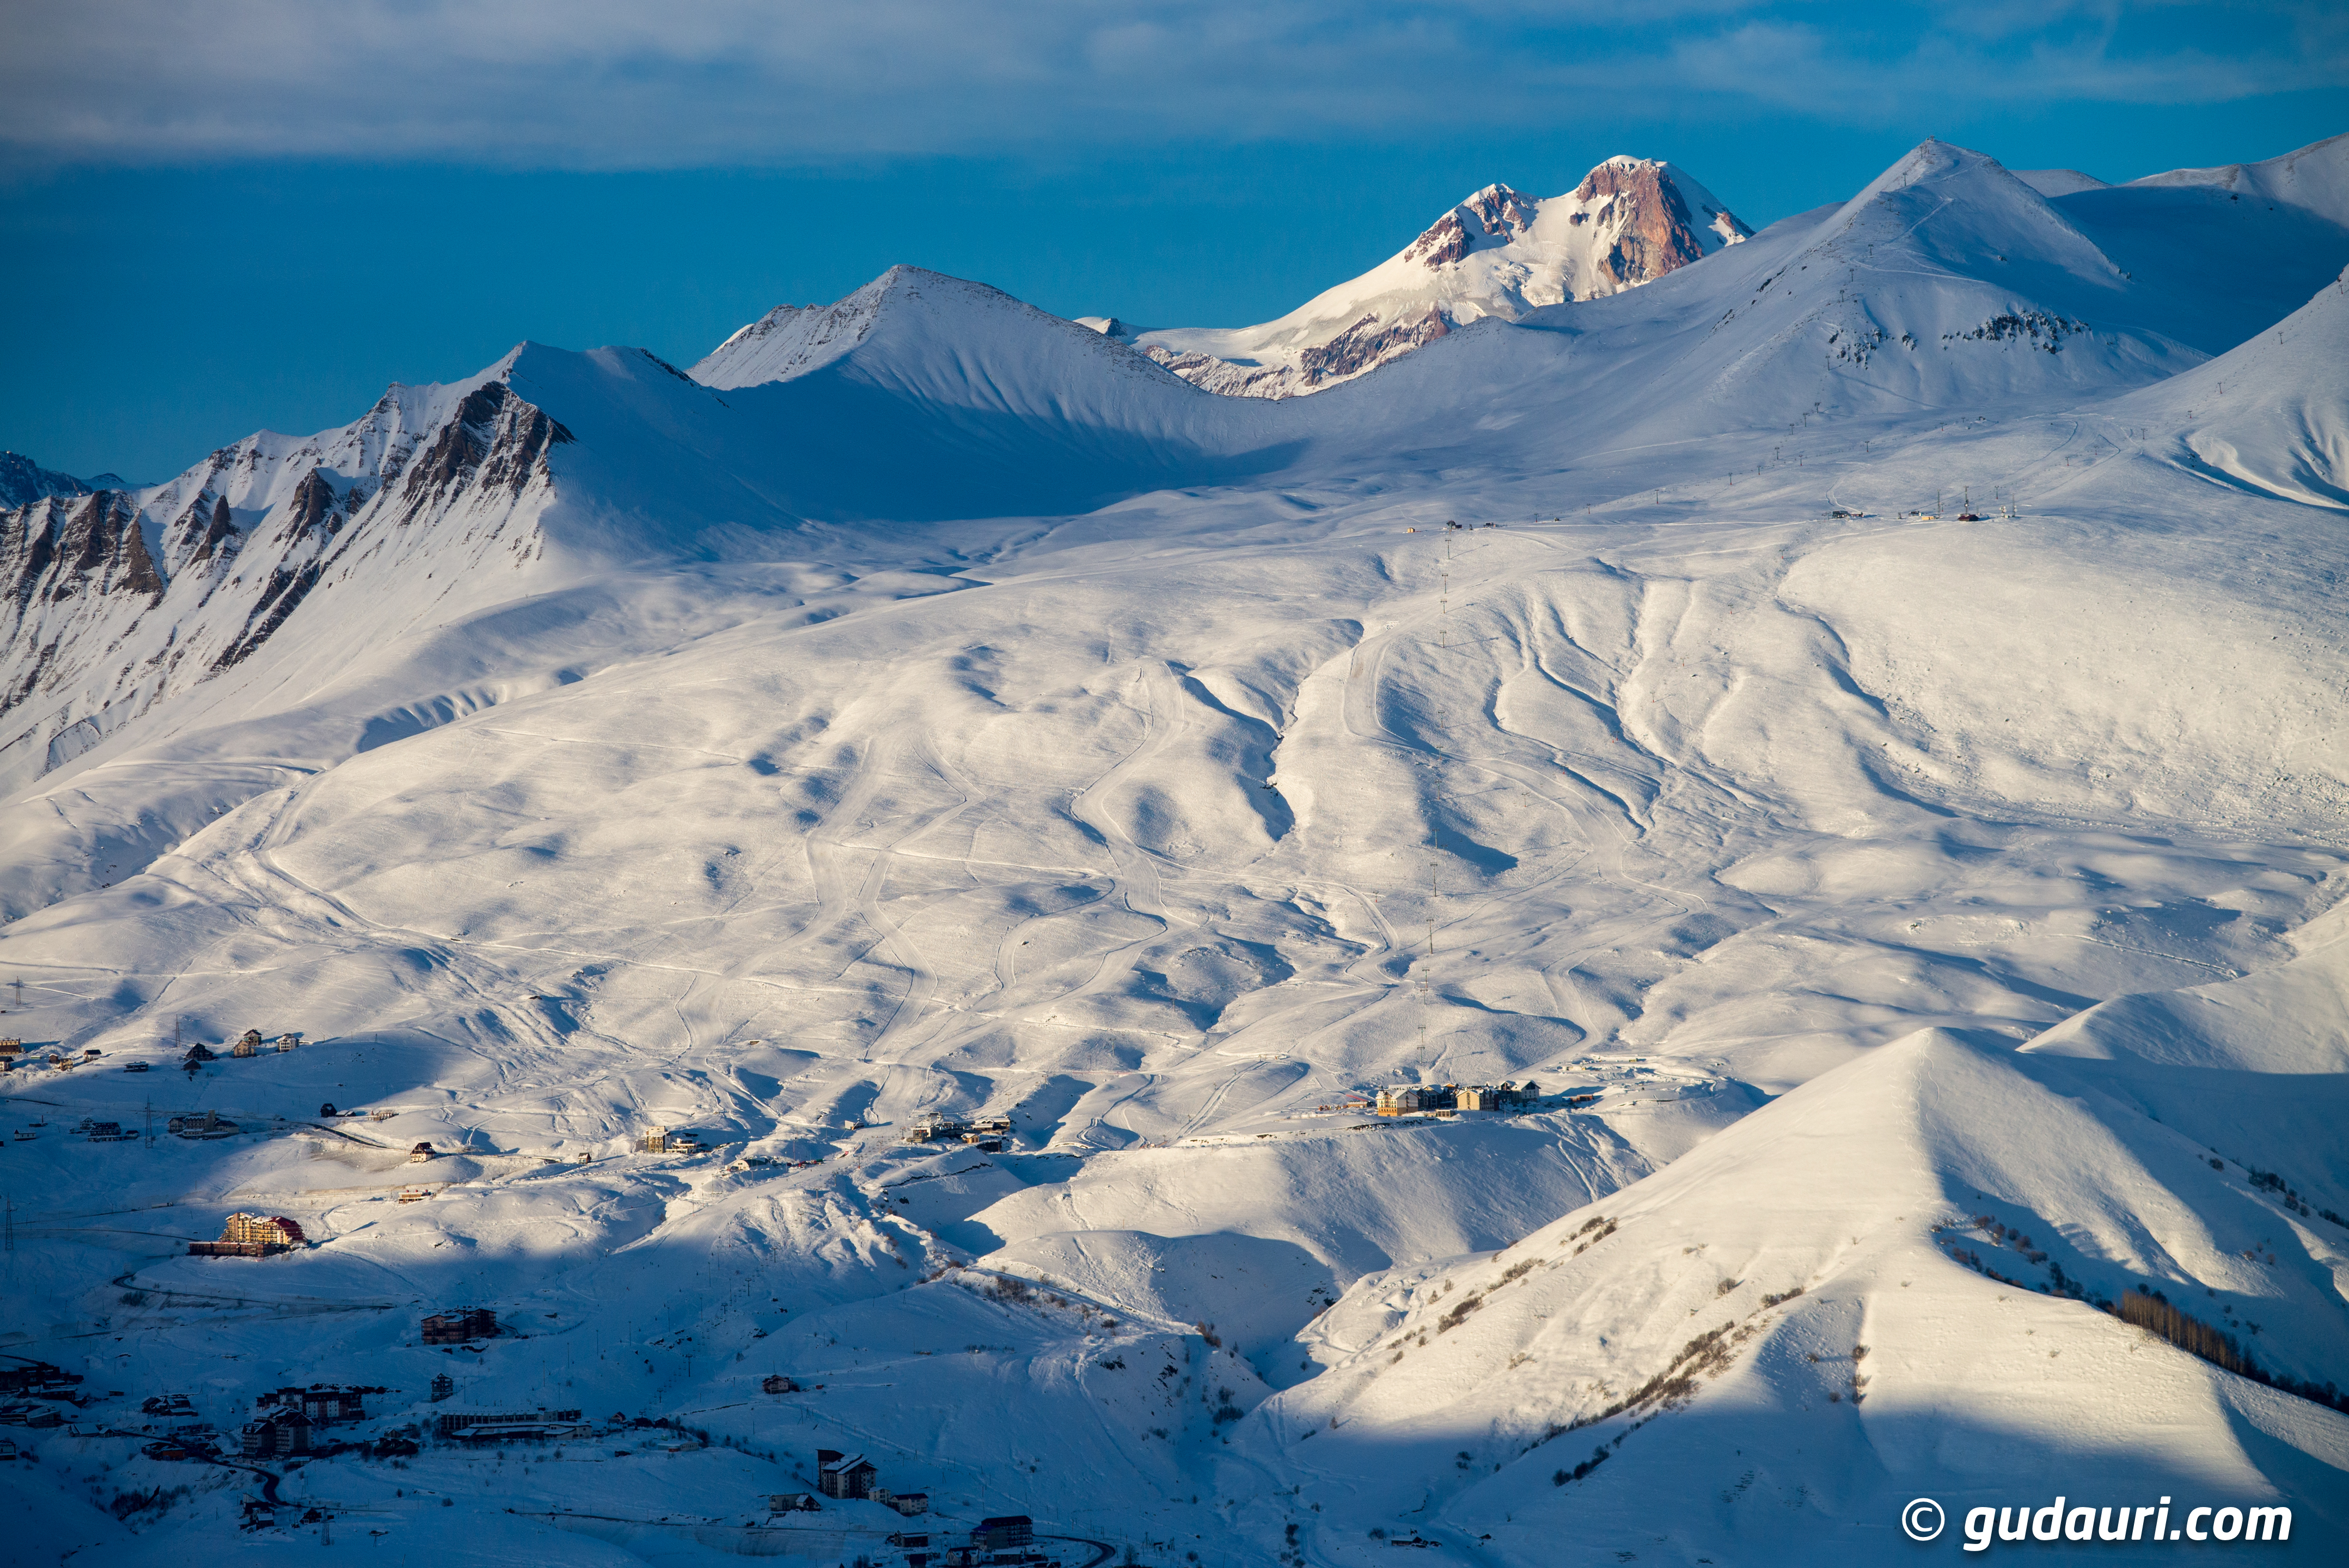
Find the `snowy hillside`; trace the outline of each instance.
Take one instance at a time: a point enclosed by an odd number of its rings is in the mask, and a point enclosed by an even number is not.
[[[2349,228],[2327,201],[2341,140],[2220,178],[2069,185],[1930,141],[1856,195],[1612,294],[1512,304],[1311,397],[1215,397],[1124,343],[966,281],[899,266],[833,306],[779,309],[684,373],[637,349],[521,347],[462,383],[399,387],[337,431],[248,438],[159,487],[37,498],[0,516],[8,624],[0,851],[0,1033],[27,1047],[0,1084],[13,1230],[0,1351],[84,1379],[22,1391],[0,1489],[36,1558],[160,1565],[272,1549],[441,1562],[899,1561],[1023,1513],[1063,1566],[1386,1563],[1397,1541],[1487,1563],[1885,1562],[1911,1499],[1937,1499],[1953,1554],[1976,1508],[2292,1509],[2280,1559],[2328,1563],[2349,1520],[2349,1150],[2344,1149],[2349,539]],[[364,1387],[365,1418],[317,1429],[313,1454],[236,1452],[261,1398],[310,1383]],[[833,1496],[805,1511],[819,1449],[861,1453],[927,1514]],[[268,1257],[191,1255],[237,1212],[292,1220],[302,1244]],[[1479,1103],[1379,1115],[1373,1095],[1479,1085]],[[427,1344],[425,1315],[491,1308],[495,1336]],[[2150,1540],[2098,1546],[2117,1563],[2176,1555]]]

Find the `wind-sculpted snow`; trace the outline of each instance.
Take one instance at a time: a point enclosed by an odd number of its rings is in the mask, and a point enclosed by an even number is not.
[[[182,1390],[232,1436],[264,1388],[333,1379],[380,1386],[364,1437],[448,1409],[582,1408],[599,1431],[503,1460],[459,1445],[313,1460],[276,1487],[407,1554],[640,1562],[710,1550],[848,1562],[907,1523],[873,1502],[768,1519],[770,1494],[812,1490],[813,1449],[864,1449],[894,1490],[930,1491],[937,1540],[1006,1511],[1161,1563],[1385,1562],[1396,1536],[1534,1565],[1572,1550],[1732,1562],[1872,1561],[1906,1501],[2292,1502],[2301,1542],[2340,1529],[2349,1171],[2340,1151],[2344,844],[2341,264],[2287,312],[2270,273],[2234,301],[2245,337],[2161,325],[2208,255],[2138,280],[2104,189],[2049,199],[1980,156],[1930,143],[1848,206],[1792,221],[1632,292],[1465,328],[1311,399],[1217,398],[1109,339],[974,284],[897,268],[819,338],[802,313],[682,374],[639,350],[522,348],[463,384],[398,389],[343,431],[248,439],[157,490],[42,500],[7,518],[17,593],[12,798],[0,824],[0,1032],[86,1066],[10,1073],[12,1350],[88,1374],[78,1425],[136,1433],[146,1395]],[[145,1440],[38,1428],[11,1494],[43,1544],[134,1563],[214,1552],[254,1476],[140,1456]],[[1361,1098],[1383,1085],[1534,1082],[1529,1108],[1381,1118]],[[294,1217],[314,1244],[266,1260],[188,1257],[236,1209]],[[421,1313],[488,1305],[515,1331],[461,1353],[416,1343]],[[251,1027],[305,1043],[181,1072],[173,1036],[221,1047]],[[2193,246],[2278,230],[2227,203],[2186,228]],[[216,1140],[160,1131],[191,1109],[239,1124]],[[145,1129],[154,1144],[69,1137],[83,1117]]]

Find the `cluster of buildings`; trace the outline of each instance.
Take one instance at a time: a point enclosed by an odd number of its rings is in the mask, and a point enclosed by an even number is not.
[[[1459,1085],[1455,1084],[1391,1086],[1378,1090],[1373,1108],[1377,1115],[1391,1116],[1434,1111],[1480,1110],[1486,1111],[1513,1111],[1526,1109],[1539,1098],[1539,1085],[1530,1080],[1521,1086],[1514,1083]]]
[[[1012,1126],[1008,1116],[968,1121],[934,1114],[914,1122],[902,1140],[908,1144],[958,1140],[983,1152],[1000,1152]]]
[[[703,1151],[704,1146],[698,1135],[690,1130],[671,1129],[661,1125],[653,1125],[639,1136],[637,1146],[639,1152],[657,1153],[698,1153]]]
[[[927,1534],[901,1534],[891,1536],[891,1543],[906,1550],[907,1568],[1049,1568],[1049,1560],[1034,1547],[1035,1536],[1031,1519],[1022,1514],[986,1518],[971,1530],[969,1543],[932,1551]]]
[[[257,1397],[255,1418],[242,1428],[240,1449],[245,1458],[281,1458],[310,1454],[326,1429],[368,1419],[363,1397],[384,1389],[316,1384],[305,1387],[285,1387]],[[595,1425],[583,1419],[580,1409],[536,1409],[522,1410],[447,1409],[436,1417],[432,1424],[435,1434],[444,1439],[471,1444],[523,1440],[585,1439],[594,1435]],[[378,1443],[379,1452],[415,1453],[417,1429],[409,1427]],[[431,1396],[435,1402],[445,1402],[453,1391],[453,1383],[444,1375],[434,1378]]]
[[[85,1380],[84,1375],[67,1372],[52,1364],[23,1357],[7,1357],[18,1365],[0,1367],[0,1398],[17,1396],[78,1402],[78,1388]]]
[[[263,1257],[306,1245],[306,1238],[300,1223],[286,1216],[266,1216],[248,1212],[228,1215],[221,1238],[214,1242],[191,1242],[190,1255]]]
[[[310,1453],[316,1429],[337,1423],[366,1419],[361,1389],[316,1385],[306,1388],[287,1387],[258,1396],[255,1404],[261,1413],[242,1428],[240,1448],[243,1458],[288,1457]]]
[[[1031,1518],[1023,1514],[985,1518],[970,1531],[968,1543],[932,1547],[930,1533],[898,1532],[888,1537],[891,1544],[905,1551],[907,1568],[1047,1568],[1047,1559],[1034,1549],[1035,1534]],[[924,1492],[895,1492],[880,1484],[876,1467],[861,1454],[820,1449],[816,1454],[819,1493],[827,1499],[874,1501],[909,1518],[929,1512],[929,1497]],[[771,1495],[771,1511],[777,1513],[821,1509],[816,1494],[794,1492]]]
[[[53,1365],[21,1357],[7,1357],[19,1365],[0,1367],[0,1398],[11,1401],[0,1405],[0,1425],[42,1428],[62,1425],[63,1418],[49,1401],[77,1407],[84,1401],[78,1387],[84,1381],[82,1375],[68,1373]]]
[[[51,1049],[46,1056],[27,1051],[21,1037],[0,1037],[0,1073],[43,1063],[64,1070],[98,1061],[103,1054],[98,1048],[87,1048],[76,1053]],[[303,1042],[300,1033],[284,1032],[270,1044],[257,1029],[249,1029],[240,1037],[223,1047],[230,1057],[247,1058],[270,1051],[283,1054],[295,1050]],[[200,1041],[187,1044],[178,1064],[191,1074],[221,1056]],[[135,1061],[126,1066],[125,1071],[142,1072],[150,1070],[147,1062]],[[181,1049],[177,1037],[167,1043],[171,1049]]]
[[[55,1050],[43,1057],[37,1051],[28,1052],[20,1037],[0,1037],[0,1073],[37,1065],[45,1061],[47,1065],[63,1070],[98,1060],[103,1054],[98,1048],[88,1048],[78,1054]]]

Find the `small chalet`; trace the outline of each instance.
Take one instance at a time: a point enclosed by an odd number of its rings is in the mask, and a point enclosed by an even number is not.
[[[412,1147],[409,1156],[409,1162],[416,1163],[429,1162],[437,1157],[435,1148],[428,1141],[419,1141]]]

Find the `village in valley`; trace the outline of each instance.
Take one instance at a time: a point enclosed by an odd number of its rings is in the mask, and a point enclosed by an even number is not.
[[[28,1464],[98,1462],[126,1483],[103,1502],[127,1522],[164,1515],[196,1492],[232,1497],[241,1531],[383,1532],[386,1518],[443,1500],[489,1465],[542,1475],[703,1455],[725,1463],[733,1481],[694,1489],[698,1511],[638,1519],[603,1514],[593,1483],[525,1511],[564,1528],[717,1532],[816,1557],[920,1568],[1081,1568],[1118,1550],[1131,1562],[1182,1561],[1178,1540],[1139,1531],[1108,1541],[1100,1521],[1041,1524],[1009,1499],[899,1481],[907,1461],[867,1448],[796,1447],[824,1429],[823,1360],[773,1364],[791,1310],[778,1297],[737,1353],[761,1408],[648,1404],[600,1414],[592,1375],[570,1348],[552,1366],[531,1345],[568,1329],[558,1312],[460,1304],[412,1312],[398,1343],[456,1363],[365,1382],[313,1380],[383,1366],[389,1303],[350,1308],[311,1298],[271,1270],[363,1244],[380,1220],[355,1220],[355,1205],[443,1203],[566,1176],[666,1173],[734,1189],[766,1180],[834,1181],[845,1165],[876,1195],[914,1181],[970,1180],[980,1167],[938,1167],[957,1155],[1067,1161],[1070,1150],[1025,1147],[1016,1113],[931,1111],[900,1130],[852,1119],[822,1133],[831,1147],[750,1145],[721,1130],[650,1121],[612,1146],[532,1153],[481,1149],[472,1138],[401,1138],[402,1111],[302,1101],[318,1087],[349,1085],[366,1043],[250,1031],[217,1047],[177,1037],[149,1052],[65,1053],[0,1040],[0,1082],[16,1159],[103,1145],[300,1147],[298,1172],[324,1159],[344,1173],[327,1189],[274,1186],[299,1212],[236,1207],[176,1249],[222,1272],[193,1275],[154,1259],[120,1275],[119,1315],[39,1338],[51,1361],[4,1348],[30,1336],[0,1336],[1,1456]],[[1551,1091],[1532,1081],[1382,1083],[1283,1117],[1278,1130],[1241,1135],[1243,1142],[1486,1117],[1581,1114],[1607,1094],[1658,1093],[1651,1068],[1586,1058],[1575,1089]],[[938,1273],[1001,1311],[1074,1314],[1090,1324],[1101,1365],[1117,1368],[1143,1339],[1050,1278],[965,1268],[944,1248]],[[128,1330],[210,1321],[235,1349],[199,1383],[140,1376]],[[10,1181],[8,1260],[20,1265],[90,1219]],[[309,1358],[284,1355],[268,1324],[292,1304],[324,1321],[373,1318],[359,1340]],[[599,1365],[685,1353],[694,1335],[647,1332],[635,1351],[597,1336]],[[206,1205],[186,1191],[134,1207],[150,1237]],[[1225,1351],[1212,1324],[1177,1326],[1204,1367]],[[181,1092],[160,1106],[146,1084],[166,1068]],[[292,1375],[254,1389],[244,1371],[274,1362]],[[271,1061],[306,1061],[310,1070],[279,1079]],[[69,1190],[96,1173],[57,1165]],[[1185,1141],[1205,1150],[1226,1144],[1226,1134]],[[200,1102],[233,1097],[233,1116]]]
[[[298,1472],[324,1460],[380,1461],[418,1475],[393,1495],[434,1501],[426,1450],[516,1452],[556,1461],[593,1462],[605,1456],[625,1460],[639,1449],[670,1457],[709,1447],[710,1434],[663,1420],[588,1418],[578,1408],[487,1409],[455,1406],[452,1377],[434,1375],[420,1409],[411,1397],[382,1385],[281,1387],[254,1395],[249,1409],[213,1418],[184,1390],[150,1394],[136,1401],[125,1390],[96,1390],[88,1376],[50,1363],[8,1355],[0,1373],[0,1422],[22,1433],[0,1438],[0,1461],[39,1462],[43,1447],[109,1440],[132,1444],[149,1462],[214,1467],[244,1490],[237,1528],[247,1532],[274,1532],[312,1527],[326,1541],[336,1522],[367,1534],[382,1508],[288,1498],[280,1490]],[[871,1564],[884,1546],[909,1568],[1061,1568],[1069,1544],[1082,1548],[1073,1561],[1103,1561],[1106,1546],[1040,1535],[1029,1515],[1006,1513],[964,1522],[931,1518],[931,1498],[922,1490],[892,1490],[865,1455],[822,1448],[812,1454],[813,1489],[775,1492],[738,1516],[693,1522],[750,1540],[771,1531],[776,1546],[821,1553],[836,1542],[857,1547],[856,1562]],[[422,1344],[448,1346],[496,1338],[500,1331],[493,1311],[465,1308],[427,1316],[419,1326]],[[151,1494],[127,1493],[126,1518],[157,1504],[165,1492],[160,1486]],[[800,1391],[790,1378],[770,1376],[769,1392]],[[876,1511],[921,1524],[877,1523]]]

